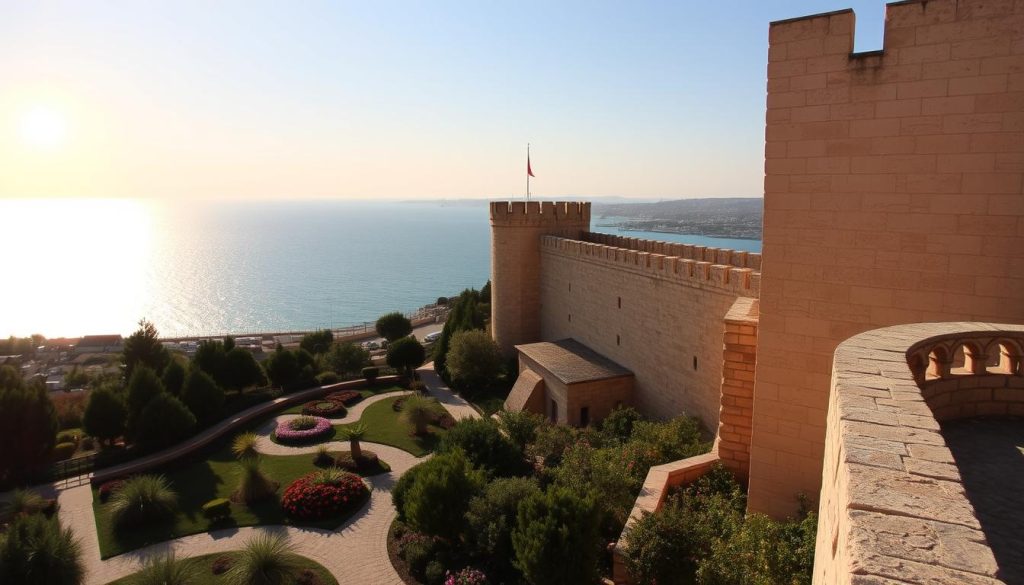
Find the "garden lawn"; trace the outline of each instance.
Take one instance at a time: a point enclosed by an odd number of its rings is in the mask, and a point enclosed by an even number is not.
[[[358,389],[364,399],[380,394],[392,392],[399,392],[406,391],[406,389],[396,385],[386,385],[382,384],[367,388]],[[302,414],[302,409],[305,403],[301,403],[291,407],[277,414]],[[358,404],[358,402],[346,408],[350,409]]]
[[[97,486],[93,488],[93,505],[101,555],[104,559],[154,543],[192,534],[230,527],[260,525],[292,525],[334,529],[346,520],[348,516],[316,521],[291,520],[280,506],[280,497],[286,487],[294,480],[318,469],[313,462],[315,454],[284,456],[261,456],[262,468],[265,474],[279,484],[276,496],[250,506],[232,502],[232,515],[230,519],[212,524],[202,513],[202,504],[216,498],[230,498],[236,488],[241,467],[230,451],[230,441],[226,441],[203,460],[189,462],[170,468],[163,474],[178,495],[178,512],[172,522],[127,530],[120,536],[116,535],[104,503],[100,502]],[[358,513],[362,506],[351,513]],[[331,453],[337,457],[340,451]]]
[[[402,397],[393,397],[373,404],[366,408],[358,422],[365,424],[367,431],[362,441],[389,445],[404,450],[417,457],[421,457],[434,450],[445,431],[441,428],[432,424],[428,426],[429,433],[423,437],[415,435],[413,425],[406,423],[401,417],[401,412],[394,411],[393,404]],[[335,425],[336,432],[336,440],[345,440],[346,436],[345,430],[357,423]],[[440,414],[445,413],[444,406],[434,401],[436,411]]]
[[[231,553],[216,553],[194,557],[188,559],[196,564],[195,578],[189,581],[189,585],[215,585],[224,583],[223,575],[212,575],[212,563],[219,557],[233,554]],[[310,559],[302,556],[301,563],[301,569],[309,569],[315,572],[323,585],[337,585],[337,581],[325,567]],[[134,574],[111,582],[106,585],[131,585]]]

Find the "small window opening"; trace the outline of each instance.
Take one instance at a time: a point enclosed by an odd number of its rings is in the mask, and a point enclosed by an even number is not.
[[[616,337],[616,344],[619,345],[621,344],[620,335],[617,334]]]
[[[618,308],[621,309],[622,307],[622,298],[620,297],[618,297]]]
[[[697,356],[693,356],[693,369],[696,370],[697,370],[698,367]]]
[[[572,315],[570,314],[568,314],[568,321],[571,322],[572,320]]]
[[[582,407],[580,411],[580,426],[585,427],[589,426],[590,419],[589,418],[589,407]]]

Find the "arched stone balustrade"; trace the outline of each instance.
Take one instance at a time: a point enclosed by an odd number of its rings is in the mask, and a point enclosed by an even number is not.
[[[1006,571],[990,546],[955,461],[941,432],[940,422],[982,416],[1024,416],[1024,373],[1021,362],[1024,345],[1024,326],[981,323],[932,323],[891,327],[862,333],[839,345],[834,356],[814,574],[815,584],[901,582],[995,584]]]

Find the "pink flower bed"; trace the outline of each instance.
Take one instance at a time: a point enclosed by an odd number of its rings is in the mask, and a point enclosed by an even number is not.
[[[312,428],[297,430],[292,426],[293,419],[280,422],[275,431],[275,436],[279,442],[286,443],[308,442],[316,439],[326,434],[332,430],[332,425],[328,419],[321,417],[311,417],[315,419],[316,423]]]

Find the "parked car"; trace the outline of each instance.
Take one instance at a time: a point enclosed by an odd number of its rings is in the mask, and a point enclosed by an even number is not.
[[[381,348],[380,344],[376,341],[363,342],[362,347],[367,350],[376,350]]]
[[[442,334],[442,331],[437,331],[432,333],[427,334],[424,338],[424,343],[431,343],[435,342],[439,339]]]

